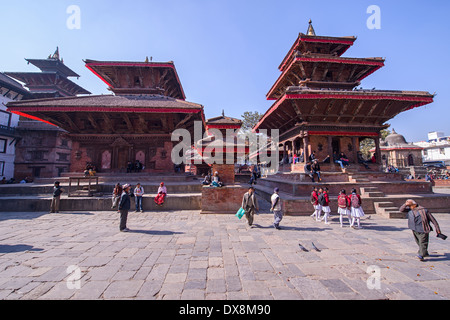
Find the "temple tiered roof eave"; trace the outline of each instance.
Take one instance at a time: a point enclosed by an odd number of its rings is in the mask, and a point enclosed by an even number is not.
[[[279,128],[281,133],[297,123],[307,123],[311,125],[321,125],[327,123],[333,123],[337,125],[343,125],[372,126],[382,128],[385,122],[393,118],[398,114],[433,102],[434,95],[423,91],[377,90],[348,90],[316,89],[297,87],[289,87],[284,95],[275,102],[266,112],[253,130]]]
[[[285,57],[281,63],[279,67],[279,71],[284,71],[286,66],[289,62],[296,51],[304,52],[307,49],[302,49],[302,44],[307,43],[314,43],[327,45],[329,48],[327,53],[332,54],[339,56],[343,55],[349,48],[353,45],[357,38],[353,36],[339,37],[308,35],[300,33],[298,37]]]
[[[32,64],[38,68],[43,72],[57,72],[66,77],[75,77],[79,78],[80,76],[75,72],[64,64],[61,60],[54,58],[50,58],[48,59],[25,59],[27,62]]]
[[[312,81],[316,86],[327,87],[331,82],[331,86],[352,89],[360,84],[361,81],[384,66],[385,61],[382,57],[366,58],[355,58],[341,57],[319,54],[301,54],[297,53],[269,91],[266,96],[268,100],[277,100],[284,92],[285,87],[300,84],[304,81],[308,82]],[[334,72],[331,81],[327,76],[330,72]]]
[[[107,84],[110,90],[117,94],[143,93],[152,94],[159,92],[164,95],[183,100],[187,99],[186,97],[173,62],[140,62],[118,61],[101,61],[86,59],[85,61],[87,68],[100,78],[103,82]]]
[[[56,91],[61,91],[62,94],[69,96],[85,94],[90,94],[92,93],[70,80],[65,77],[61,76],[57,73],[53,72],[5,72],[5,74],[15,79],[24,83],[27,88],[29,88],[32,95],[34,91],[39,92],[47,91],[51,92]]]
[[[31,119],[38,120],[58,126],[72,133],[81,133],[83,130],[79,123],[90,123],[100,131],[102,125],[96,124],[98,119],[108,125],[110,117],[115,114],[123,117],[131,129],[130,134],[133,130],[142,131],[143,115],[147,114],[155,119],[159,119],[159,116],[152,116],[152,114],[161,114],[169,115],[178,114],[180,118],[180,129],[184,123],[191,123],[196,120],[202,122],[205,128],[204,109],[202,105],[168,97],[159,95],[90,95],[92,96],[69,97],[31,100],[7,103],[8,111]],[[136,117],[138,126],[130,125],[129,116]],[[111,132],[116,131],[111,127]]]

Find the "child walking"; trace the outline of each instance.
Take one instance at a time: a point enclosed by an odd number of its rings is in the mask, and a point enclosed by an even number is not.
[[[324,187],[319,197],[319,204],[321,205],[322,209],[322,211],[324,214],[321,220],[321,221],[325,220],[325,224],[331,224],[328,222],[328,218],[330,217],[331,208],[330,210],[329,203],[328,188],[326,187]]]
[[[356,189],[352,189],[352,193],[350,197],[351,205],[351,211],[352,221],[350,226],[353,228],[356,228],[355,225],[355,220],[357,223],[357,227],[359,229],[361,228],[360,223],[360,218],[364,216],[365,215],[363,210],[361,206],[362,204],[360,195],[357,194]]]
[[[338,197],[338,212],[340,216],[340,226],[343,227],[343,218],[345,215],[348,219],[350,226],[351,224],[351,210],[350,212],[351,203],[349,198],[346,194],[346,193],[345,189],[342,189]]]
[[[318,201],[319,197],[319,192],[317,188],[318,187],[313,187],[313,192],[312,190],[310,201],[311,199],[311,204],[313,205],[314,209],[315,210],[311,216],[311,217],[316,219],[316,221],[319,221],[322,209]]]

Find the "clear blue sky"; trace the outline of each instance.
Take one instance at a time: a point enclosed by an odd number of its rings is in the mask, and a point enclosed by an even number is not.
[[[415,1],[353,0],[290,1],[210,0],[121,1],[91,0],[66,0],[12,1],[0,0],[0,15],[2,19],[2,43],[0,53],[0,71],[38,71],[32,66],[26,64],[24,58],[45,58],[59,46],[64,63],[82,76],[76,82],[95,94],[109,93],[104,83],[85,67],[82,59],[137,61],[144,61],[146,56],[152,56],[154,61],[174,61],[188,100],[204,105],[207,119],[219,115],[223,108],[228,116],[240,117],[244,111],[258,111],[263,113],[273,104],[264,97],[280,73],[277,68],[300,32],[306,32],[309,18],[313,23],[317,35],[342,36],[358,36],[356,43],[344,56],[353,57],[385,57],[386,66],[363,81],[362,87],[395,90],[420,90],[438,93],[433,104],[406,112],[390,121],[391,125],[409,141],[425,140],[429,131],[443,131],[450,136],[450,89],[449,85],[450,67],[450,21],[450,0]],[[365,24],[370,15],[366,13],[368,6],[374,4],[381,8],[381,30],[369,30]],[[65,25],[70,15],[65,12],[69,5],[78,5],[81,11],[81,30],[70,30]]]

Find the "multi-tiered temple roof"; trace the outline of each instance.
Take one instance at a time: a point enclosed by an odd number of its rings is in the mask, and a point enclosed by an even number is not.
[[[124,134],[169,133],[178,128],[187,128],[193,131],[193,121],[197,120],[205,123],[202,105],[185,101],[185,96],[173,62],[126,62],[85,60],[86,67],[108,84],[108,89],[114,92],[114,95],[96,95],[54,99],[43,99],[8,105],[11,111],[52,123],[74,134],[80,133],[87,134],[101,133],[106,134]]]
[[[75,77],[79,78],[79,75],[65,65],[59,54],[59,49],[57,48],[56,52],[48,57],[47,59],[25,59],[28,63],[34,65],[42,71],[40,72],[6,72],[7,75],[15,79],[24,83],[34,98],[48,98],[74,96],[85,94],[89,94],[91,93],[67,78],[71,77]]]
[[[312,133],[341,130],[337,127],[345,126],[345,131],[353,131],[353,127],[376,134],[385,122],[402,112],[433,102],[433,95],[427,92],[415,91],[371,90],[355,89],[363,79],[384,66],[384,59],[378,57],[372,58],[353,58],[341,57],[353,44],[357,37],[325,37],[316,35],[311,24],[307,34],[300,33],[297,39],[287,55],[283,60],[279,68],[282,73],[267,95],[268,100],[277,100],[253,129],[280,129],[281,134],[301,124],[308,126]],[[326,131],[324,125],[329,127]]]

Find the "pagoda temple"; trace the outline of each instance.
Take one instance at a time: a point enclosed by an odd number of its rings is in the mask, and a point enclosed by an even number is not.
[[[64,64],[64,61],[60,58],[59,49],[58,47],[54,54],[49,56],[47,59],[25,59],[28,63],[34,65],[42,71],[40,72],[6,72],[7,75],[19,81],[23,82],[32,94],[32,99],[63,97],[80,95],[85,94],[89,94],[91,93],[67,78],[72,77],[80,78],[80,76]]]
[[[68,131],[72,142],[71,165],[70,172],[83,172],[88,162],[97,168],[99,172],[125,172],[128,163],[139,161],[147,172],[172,172],[174,167],[171,158],[171,151],[174,144],[171,140],[171,133],[180,127],[189,130],[193,137],[194,121],[200,121],[205,128],[203,105],[187,102],[173,62],[152,62],[147,59],[143,62],[103,61],[85,60],[86,66],[105,83],[113,94],[70,97],[47,98],[8,104],[9,111],[53,124]]]
[[[267,99],[275,101],[252,130],[264,129],[279,129],[280,139],[280,146],[285,154],[302,154],[305,162],[313,151],[320,161],[330,155],[331,160],[334,152],[338,154],[343,152],[352,163],[357,163],[357,154],[361,141],[368,138],[375,141],[375,150],[377,162],[381,165],[380,138],[380,131],[388,127],[386,122],[401,113],[433,102],[434,95],[420,91],[404,91],[365,89],[358,88],[362,80],[384,66],[384,59],[379,57],[367,58],[351,58],[341,56],[356,42],[356,37],[343,37],[317,36],[310,20],[307,34],[300,33],[290,50],[279,66],[280,76],[267,94]],[[291,166],[292,171],[302,171],[304,163]],[[328,169],[332,171],[339,167],[332,165]]]

